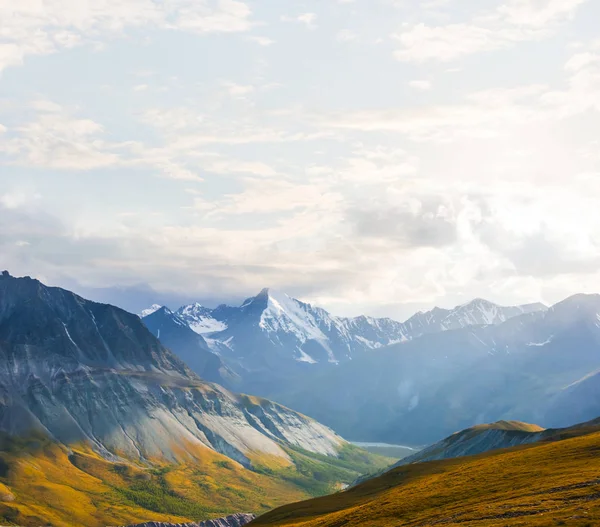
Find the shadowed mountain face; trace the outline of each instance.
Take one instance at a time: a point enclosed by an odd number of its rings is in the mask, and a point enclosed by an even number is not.
[[[284,460],[290,459],[281,445],[294,445],[312,452],[335,456],[343,441],[327,428],[307,418],[268,401],[235,395],[218,386],[204,383],[178,358],[168,350],[147,330],[138,317],[114,307],[87,301],[65,290],[47,287],[35,280],[1,275],[0,283],[0,431],[21,436],[38,432],[66,444],[87,442],[106,457],[125,456],[132,459],[145,460],[157,458],[171,460],[194,455],[198,448],[210,448],[248,466],[253,456],[267,455]]]
[[[204,380],[217,383],[228,388],[232,388],[236,385],[237,376],[223,362],[221,358],[210,350],[208,345],[204,338],[195,332],[177,315],[164,306],[160,308],[143,318],[145,326],[169,349],[175,351],[179,358],[185,362],[190,368]]]

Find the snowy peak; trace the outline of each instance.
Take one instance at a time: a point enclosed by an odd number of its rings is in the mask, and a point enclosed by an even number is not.
[[[290,297],[286,294],[276,292],[269,290],[263,290],[259,296],[263,299],[266,292],[267,298],[266,308],[262,312],[259,324],[260,328],[269,333],[283,332],[296,338],[300,344],[299,348],[308,341],[315,341],[326,351],[330,362],[336,362],[336,357],[330,347],[326,336],[319,327],[311,306]],[[309,362],[315,361],[304,352],[299,355],[298,360]]]
[[[214,315],[214,311],[206,307],[199,303],[195,303],[179,308],[176,313],[181,319],[185,321],[194,332],[201,335],[207,335],[225,330],[227,326],[222,320],[218,320]]]
[[[458,329],[470,326],[489,325],[497,325],[520,315],[542,311],[546,311],[547,307],[540,303],[530,304],[519,306],[502,306],[481,298],[477,298],[467,303],[458,306],[452,309],[443,309],[437,307],[430,311],[417,313],[406,322],[408,332],[413,338],[425,334]]]
[[[240,375],[245,376],[248,372],[269,370],[286,371],[294,368],[300,363],[317,364],[338,363],[350,360],[364,353],[391,345],[408,341],[426,334],[478,325],[496,325],[524,313],[546,309],[542,304],[517,307],[503,307],[483,299],[477,299],[452,309],[435,308],[430,311],[418,313],[404,323],[385,318],[376,318],[365,316],[349,318],[335,316],[323,309],[298,300],[278,290],[266,286],[256,295],[248,298],[238,307],[222,305],[213,310],[198,303],[183,306],[174,313],[197,334],[204,336],[209,347],[223,358]]]
[[[143,318],[148,316],[154,313],[164,307],[158,304],[154,304],[149,308],[145,309],[139,314],[140,318]]]

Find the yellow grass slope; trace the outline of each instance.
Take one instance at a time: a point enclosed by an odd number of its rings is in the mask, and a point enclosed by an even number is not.
[[[155,465],[152,469],[121,463],[109,463],[85,447],[68,449],[48,442],[39,449],[25,453],[1,453],[0,460],[3,474],[0,490],[0,523],[12,523],[25,526],[98,527],[127,524],[146,520],[180,522],[206,518],[236,511],[264,511],[292,500],[306,498],[308,494],[290,484],[245,469],[238,464],[207,449],[202,453],[203,461],[178,465]]]
[[[476,527],[491,526],[560,526],[588,527],[600,525],[600,431],[597,426],[564,433],[555,441],[496,451],[472,457],[417,464],[400,467],[348,491],[309,501],[283,507],[259,518],[252,526],[339,527],[460,526]]]
[[[20,440],[3,438],[0,453],[0,525],[71,527],[101,527],[139,523],[145,521],[186,522],[202,520],[238,512],[263,513],[281,505],[334,491],[341,481],[347,483],[356,478],[363,466],[383,466],[391,460],[374,456],[349,446],[341,451],[339,459],[317,459],[299,451],[287,450],[293,462],[272,456],[258,455],[253,459],[255,470],[249,470],[232,460],[207,448],[182,444],[182,462],[176,465],[156,459],[144,467],[129,463],[113,463],[101,457],[85,445],[72,445],[68,448],[43,438]],[[314,484],[315,476],[324,476],[319,486]]]

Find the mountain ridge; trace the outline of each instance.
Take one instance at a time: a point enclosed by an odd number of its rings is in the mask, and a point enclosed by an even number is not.
[[[209,346],[239,378],[235,388],[269,396],[286,387],[290,378],[306,375],[307,368],[316,369],[351,361],[360,356],[388,346],[413,340],[427,334],[473,325],[496,324],[525,313],[542,312],[547,308],[541,304],[512,307],[500,306],[484,300],[477,299],[450,310],[435,308],[428,312],[416,314],[403,323],[387,318],[375,318],[366,316],[348,317],[337,317],[322,308],[313,306],[270,288],[264,288],[256,296],[247,298],[239,307],[221,305],[214,309],[207,308],[198,303],[181,307],[172,313],[204,338]],[[172,348],[178,353],[178,345]]]

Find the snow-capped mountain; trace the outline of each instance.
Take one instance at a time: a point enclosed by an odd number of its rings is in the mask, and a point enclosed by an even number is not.
[[[221,306],[211,310],[197,303],[182,307],[175,313],[196,332],[204,336],[213,347],[218,343],[217,351],[222,352],[225,345],[229,351],[223,353],[246,359],[262,354],[284,357],[306,364],[335,363],[351,359],[355,354],[406,340],[405,329],[401,323],[388,319],[377,319],[368,317],[344,318],[333,316],[324,309],[315,307],[272,289],[263,289],[257,296],[249,298],[239,307]],[[252,360],[246,360],[248,367],[253,368]]]
[[[548,427],[563,427],[600,416],[600,295],[575,295],[543,311],[525,313],[500,324],[473,326],[427,334],[367,355],[358,356],[332,370],[319,372],[271,397],[314,417],[354,440],[407,444],[424,444],[477,423],[515,419]]]
[[[519,306],[501,306],[483,299],[477,299],[451,309],[436,308],[427,312],[419,312],[405,322],[407,334],[414,338],[423,334],[432,333],[480,325],[497,325],[517,316],[524,314],[546,311],[547,307],[540,303],[536,303]]]
[[[272,289],[264,289],[257,296],[247,299],[240,307],[220,306],[214,310],[197,303],[182,307],[176,311],[176,315],[198,334],[204,336],[212,349],[218,353],[244,359],[246,367],[253,368],[251,357],[255,358],[262,352],[309,364],[339,363],[351,359],[358,354],[413,339],[422,335],[469,326],[499,324],[513,317],[523,314],[543,311],[547,308],[541,304],[511,307],[498,306],[481,298],[452,309],[435,308],[431,311],[418,313],[403,323],[386,318],[377,318],[362,316],[351,318],[337,317],[324,310]]]
[[[219,382],[242,392],[274,397],[290,387],[296,379],[303,378],[310,373],[348,362],[395,344],[407,343],[422,336],[470,326],[496,325],[523,314],[543,313],[546,308],[542,304],[514,307],[504,307],[479,299],[452,309],[437,308],[425,313],[418,313],[405,322],[362,316],[351,318],[334,316],[324,309],[310,305],[273,289],[265,288],[257,295],[246,300],[238,307],[224,305],[211,309],[197,303],[181,307],[169,315],[180,333],[186,333],[179,327],[186,323],[203,340],[211,351],[218,356],[229,373]],[[176,339],[164,335],[163,342],[170,347],[202,376],[207,375],[190,356],[191,347],[182,343],[191,340],[189,335]],[[159,337],[158,326],[148,323],[155,335]]]
[[[213,313],[214,310],[203,306],[197,302],[180,308],[175,312],[179,317],[187,323],[192,330],[201,335],[209,334],[225,330],[227,326],[225,323],[214,318]]]
[[[143,318],[148,316],[161,309],[164,306],[162,306],[158,304],[153,304],[150,308],[144,309],[140,314],[140,318]]]

